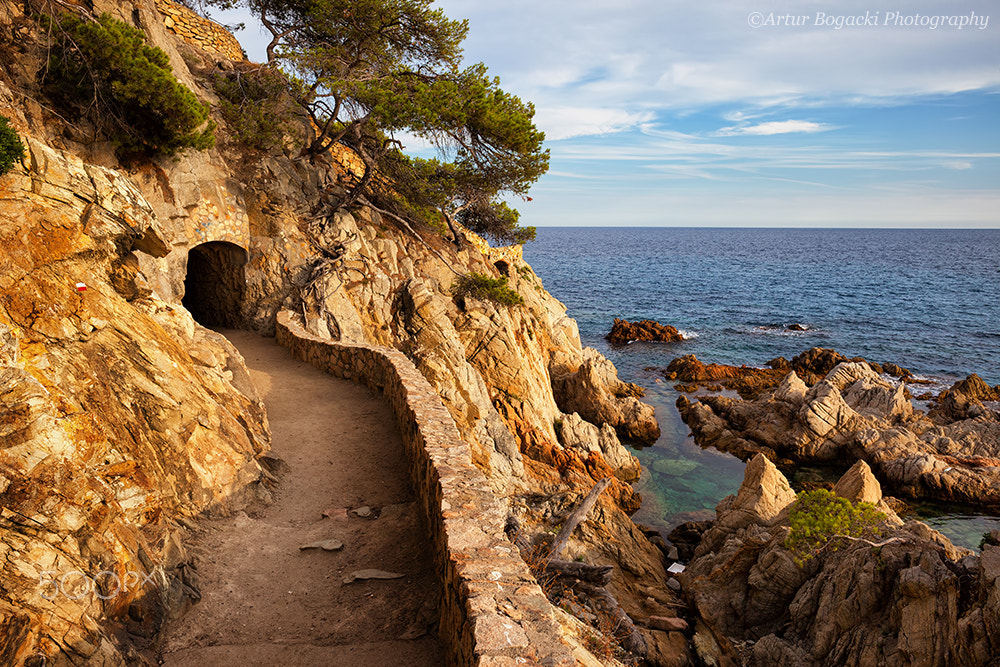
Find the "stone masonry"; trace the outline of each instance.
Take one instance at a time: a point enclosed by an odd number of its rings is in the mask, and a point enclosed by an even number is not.
[[[371,345],[354,345],[320,339],[307,333],[297,321],[297,315],[282,310],[277,319],[277,340],[298,358],[333,375],[362,383],[383,393],[396,415],[409,460],[411,476],[428,528],[442,590],[439,633],[451,665],[486,667],[533,665],[568,667],[576,662],[569,646],[561,642],[551,606],[515,547],[505,536],[506,507],[491,491],[485,476],[472,464],[469,445],[462,440],[455,423],[433,388],[404,354],[395,349]]]
[[[220,25],[197,14],[188,8],[168,0],[155,0],[156,8],[164,18],[164,26],[190,44],[210,53],[216,53],[230,60],[237,61],[245,61],[242,47],[233,35]]]

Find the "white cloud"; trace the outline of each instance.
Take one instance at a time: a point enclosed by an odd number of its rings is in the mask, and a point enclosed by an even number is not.
[[[794,133],[814,133],[827,131],[834,128],[828,124],[799,120],[788,120],[786,121],[775,121],[763,122],[756,125],[743,125],[718,129],[713,135],[722,137],[729,136],[754,135],[761,136]]]
[[[652,115],[645,113],[637,113],[611,108],[586,108],[555,106],[544,106],[536,109],[535,124],[546,134],[546,139],[551,141],[583,136],[611,134],[633,129],[650,120]]]

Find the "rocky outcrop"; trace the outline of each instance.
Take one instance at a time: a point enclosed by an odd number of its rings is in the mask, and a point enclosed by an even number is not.
[[[620,347],[634,341],[665,342],[674,342],[684,340],[683,336],[674,326],[664,325],[652,320],[645,320],[630,322],[615,317],[611,331],[604,338],[614,347]]]
[[[994,605],[1000,593],[996,563],[1000,561],[1000,547],[987,546],[979,557],[953,546],[943,536],[917,521],[904,524],[886,506],[882,534],[873,540],[834,538],[835,548],[827,548],[805,562],[783,546],[789,533],[789,511],[793,498],[781,473],[762,455],[748,464],[746,478],[737,495],[723,500],[717,509],[717,523],[705,533],[694,557],[680,576],[685,593],[700,615],[701,634],[717,639],[718,653],[707,655],[708,642],[694,642],[706,652],[701,656],[709,665],[736,656],[735,644],[740,644],[748,665],[784,664],[805,666],[834,664],[937,665],[989,665],[999,647],[994,632],[1000,613]],[[863,462],[850,470],[835,487],[835,493],[852,501],[881,502],[880,486]]]
[[[849,359],[832,349],[811,348],[789,361],[781,356],[767,362],[768,368],[714,364],[705,365],[692,354],[672,360],[664,372],[666,379],[692,383],[692,388],[705,384],[720,385],[738,392],[743,398],[750,399],[756,398],[767,390],[777,388],[789,371],[794,371],[799,379],[807,386],[812,386],[821,380],[839,364],[849,362],[866,365],[875,375],[885,373],[916,382],[909,371],[893,364],[880,364],[868,361],[860,357]]]
[[[721,364],[704,364],[693,355],[686,355],[671,361],[664,372],[664,377],[669,380],[677,380],[688,383],[720,385],[738,392],[744,396],[752,397],[764,390],[775,387],[787,373],[787,370],[755,368],[744,366],[739,367]]]
[[[990,389],[970,378],[957,384],[930,416],[914,409],[903,385],[893,386],[873,371],[867,363],[842,362],[809,389],[792,370],[773,392],[752,402],[719,396],[706,396],[694,403],[683,397],[677,402],[682,415],[700,443],[714,446],[748,458],[761,451],[771,458],[803,462],[833,462],[862,457],[898,494],[994,505],[1000,504],[1000,420],[977,397]]]
[[[659,438],[660,430],[652,407],[639,401],[644,391],[635,385],[619,381],[614,365],[592,348],[587,348],[583,350],[583,361],[575,370],[552,376],[553,389],[560,408],[567,413],[576,412],[589,421],[599,424],[611,424],[623,438],[642,443],[653,443]]]

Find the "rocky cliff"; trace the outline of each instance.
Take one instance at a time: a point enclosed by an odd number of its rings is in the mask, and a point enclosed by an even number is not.
[[[610,588],[632,615],[671,614],[645,592],[670,605],[661,554],[627,518],[640,502],[630,487],[639,467],[621,440],[651,441],[659,435],[652,409],[639,401],[641,389],[619,381],[612,363],[581,345],[576,325],[516,252],[490,249],[468,232],[449,237],[429,228],[414,230],[368,207],[338,208],[350,156],[304,159],[291,149],[253,151],[239,144],[221,119],[216,149],[124,164],[85,120],[68,120],[39,92],[35,76],[44,64],[44,37],[18,4],[0,1],[0,109],[25,141],[29,154],[19,167],[0,179],[0,237],[6,252],[0,260],[0,490],[3,585],[0,597],[0,662],[15,664],[116,664],[140,660],[165,615],[180,611],[197,588],[177,548],[181,525],[201,512],[225,512],[267,498],[268,423],[238,353],[223,337],[202,325],[237,326],[272,335],[278,310],[294,311],[308,330],[321,338],[378,344],[403,350],[436,390],[472,451],[472,458],[532,539],[558,525],[597,479],[612,477],[612,485],[568,548],[574,557],[617,566]],[[94,3],[94,13],[107,11],[139,27],[168,54],[176,76],[206,102],[217,103],[207,77],[234,65],[174,37],[150,0],[130,4]],[[506,277],[525,304],[511,307],[451,294],[457,276],[471,273]],[[663,630],[646,630],[655,654],[678,642]]]

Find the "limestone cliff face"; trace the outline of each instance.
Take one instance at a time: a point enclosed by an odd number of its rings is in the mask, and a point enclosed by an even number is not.
[[[581,345],[576,325],[516,252],[492,250],[469,233],[451,240],[430,229],[411,230],[369,208],[339,209],[334,202],[347,172],[340,157],[306,160],[284,152],[249,153],[229,141],[221,123],[217,149],[128,165],[118,164],[111,145],[94,138],[84,121],[69,125],[39,100],[34,81],[44,53],[15,5],[0,0],[0,38],[23,49],[17,61],[0,60],[0,109],[26,142],[29,154],[22,165],[0,182],[0,389],[0,555],[4,586],[0,601],[0,662],[20,664],[37,654],[61,663],[117,664],[154,632],[164,614],[180,606],[187,583],[174,532],[182,517],[239,507],[251,497],[266,498],[259,459],[269,446],[267,419],[236,349],[205,325],[241,326],[270,334],[280,308],[299,313],[310,332],[335,339],[376,343],[402,349],[434,386],[472,449],[474,462],[529,529],[561,521],[577,498],[605,475],[616,479],[570,549],[597,562],[619,564],[613,587],[627,607],[642,598],[636,584],[659,586],[666,580],[660,554],[627,517],[640,501],[629,486],[639,467],[620,439],[652,440],[659,433],[651,408],[638,401],[639,389],[619,381],[611,362]],[[97,3],[95,11],[110,11],[146,30],[151,42],[168,52],[177,77],[209,103],[215,101],[206,77],[215,67],[232,67],[168,34],[151,1],[132,4]],[[474,272],[507,278],[526,303],[509,308],[450,294],[456,276]]]

